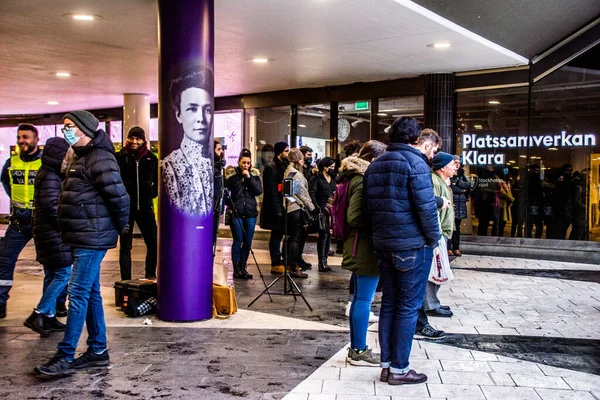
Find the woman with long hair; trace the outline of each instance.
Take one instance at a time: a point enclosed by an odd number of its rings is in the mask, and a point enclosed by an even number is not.
[[[349,349],[347,360],[351,365],[379,367],[380,363],[379,354],[373,354],[366,344],[366,337],[372,303],[379,280],[379,272],[374,254],[371,232],[363,210],[363,176],[369,164],[385,151],[387,146],[379,141],[372,140],[367,142],[361,147],[358,156],[351,156],[344,159],[341,164],[339,182],[349,181],[348,185],[348,209],[346,215],[346,222],[350,228],[348,236],[344,241],[342,267],[352,272],[352,279],[354,290],[349,316],[351,345]]]
[[[319,213],[325,213],[327,204],[334,195],[336,184],[335,160],[330,157],[324,157],[318,163],[318,173],[312,176],[309,183],[309,194],[314,205],[318,207]],[[318,231],[318,241],[317,245],[318,261],[318,268],[320,272],[329,272],[333,270],[328,265],[327,260],[330,247],[331,239],[329,222],[329,218],[325,218],[325,226]]]
[[[237,167],[228,166],[224,171],[225,185],[230,191],[230,201],[228,205],[232,216],[230,226],[232,232],[233,240],[231,252],[234,269],[234,278],[239,279],[252,279],[253,276],[247,272],[247,263],[254,234],[258,214],[256,196],[262,195],[262,189],[259,170],[252,167],[251,154],[248,149],[243,149],[240,154]]]
[[[308,277],[299,266],[301,258],[301,252],[303,236],[305,233],[305,221],[302,213],[308,212],[314,214],[316,209],[311,200],[308,189],[308,183],[302,172],[304,164],[304,156],[300,150],[296,148],[292,148],[288,155],[289,165],[284,173],[284,179],[289,178],[293,179],[293,196],[295,201],[288,204],[287,211],[287,225],[289,240],[289,252],[290,274],[295,277],[304,279]]]

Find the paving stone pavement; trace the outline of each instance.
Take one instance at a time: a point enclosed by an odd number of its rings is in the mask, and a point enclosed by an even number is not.
[[[183,324],[167,323],[151,318],[151,326],[142,326],[143,318],[127,318],[115,308],[112,285],[118,278],[118,250],[110,250],[103,264],[101,275],[112,363],[110,368],[90,370],[64,380],[40,382],[31,377],[31,368],[51,356],[60,337],[41,338],[21,325],[39,298],[42,272],[30,243],[21,255],[8,308],[9,316],[0,322],[0,359],[6,360],[0,372],[0,398],[158,398],[351,400],[450,399],[600,399],[600,317],[599,266],[559,262],[513,259],[466,255],[454,261],[455,280],[440,290],[440,299],[454,311],[453,318],[429,318],[433,325],[450,333],[444,343],[414,341],[410,367],[429,375],[427,384],[396,387],[378,382],[379,368],[354,367],[347,364],[345,358],[349,341],[344,307],[347,299],[349,273],[339,268],[340,257],[330,258],[336,272],[328,274],[309,271],[309,279],[297,281],[314,310],[310,311],[301,300],[286,296],[261,297],[251,308],[246,307],[264,288],[256,266],[249,265],[255,280],[235,283],[240,312],[228,320],[214,320]],[[256,241],[254,250],[267,284],[274,278],[269,272],[267,242]],[[143,275],[144,242],[136,238],[134,242],[134,275]],[[230,239],[219,239],[216,265],[230,256]],[[316,264],[314,243],[307,243],[305,260]],[[368,344],[378,350],[377,332],[369,332]],[[85,351],[85,334],[79,349]]]

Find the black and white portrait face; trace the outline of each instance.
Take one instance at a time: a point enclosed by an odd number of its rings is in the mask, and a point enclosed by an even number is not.
[[[182,125],[185,136],[194,141],[199,143],[206,144],[210,138],[211,134],[213,118],[213,110],[212,97],[210,93],[203,89],[195,87],[190,87],[181,92],[181,100],[179,105],[179,109],[176,113],[177,121]]]

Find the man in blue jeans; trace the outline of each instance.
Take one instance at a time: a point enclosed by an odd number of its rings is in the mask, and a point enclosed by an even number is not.
[[[110,365],[106,339],[106,332],[100,287],[100,265],[108,249],[116,247],[119,234],[127,231],[130,206],[130,200],[122,181],[113,146],[108,135],[98,127],[99,121],[94,115],[86,111],[75,111],[66,114],[63,118],[64,127],[62,131],[66,140],[73,148],[75,159],[67,170],[58,204],[58,219],[63,243],[73,248],[73,264],[69,290],[69,310],[64,338],[58,345],[58,351],[50,361],[34,369],[40,379],[72,375],[77,369]],[[85,322],[88,331],[87,352],[74,360],[77,345]]]
[[[409,360],[416,323],[418,310],[423,304],[424,294],[433,255],[433,249],[440,237],[437,210],[430,170],[426,161],[432,154],[435,147],[435,139],[418,144],[421,128],[419,122],[411,117],[401,117],[392,124],[390,132],[390,144],[385,153],[377,158],[368,168],[364,176],[364,189],[367,211],[372,230],[374,248],[378,260],[383,293],[379,324],[379,335],[382,371],[380,380],[392,385],[423,383],[428,377],[409,368]]]

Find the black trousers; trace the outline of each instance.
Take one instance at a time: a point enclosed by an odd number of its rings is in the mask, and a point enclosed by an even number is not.
[[[293,271],[297,267],[301,257],[301,251],[303,246],[306,233],[302,216],[302,210],[297,210],[287,214],[288,222],[289,250],[290,265]]]
[[[130,228],[128,232],[120,236],[120,246],[119,259],[121,278],[123,280],[128,280],[132,279],[131,274],[131,256],[134,222],[137,223],[147,248],[145,263],[145,277],[156,277],[157,255],[157,227],[153,207],[149,206],[136,210],[135,205],[132,205],[129,221]]]
[[[460,233],[461,223],[462,219],[459,219],[455,218],[455,229],[453,232],[452,237],[450,242],[451,246],[451,247],[448,248],[454,250],[459,250],[460,248],[460,239],[461,231]]]

